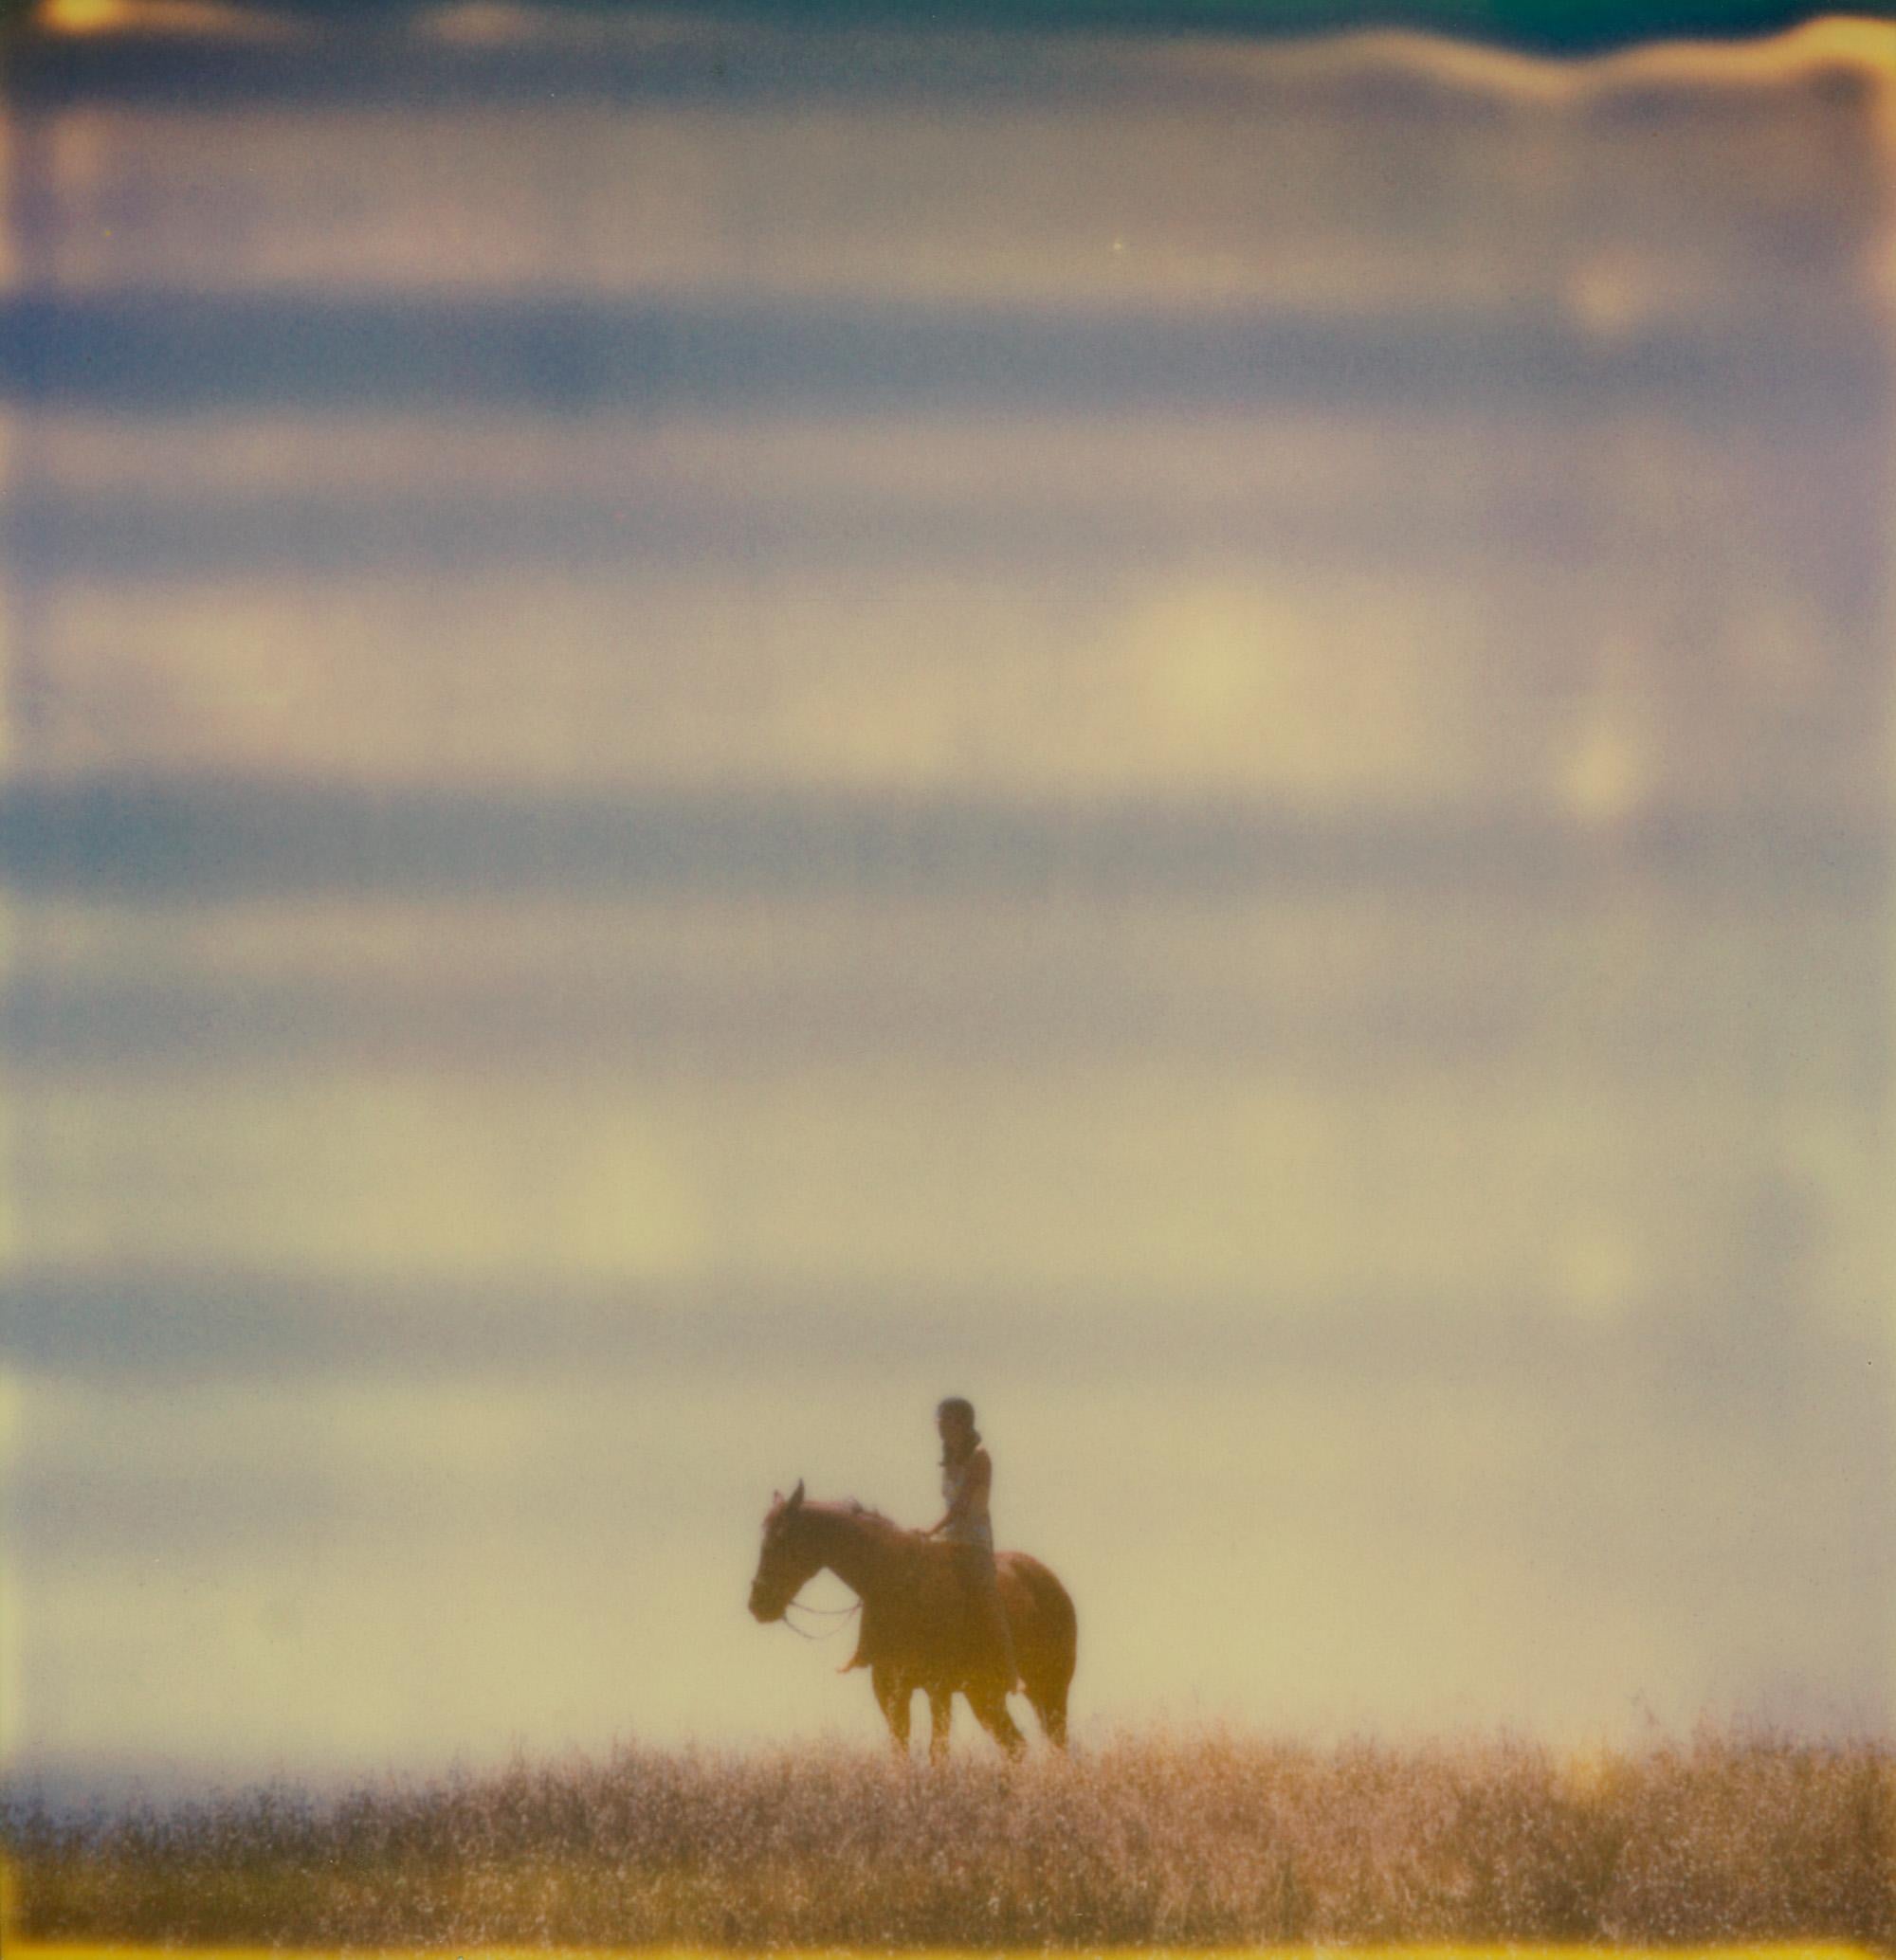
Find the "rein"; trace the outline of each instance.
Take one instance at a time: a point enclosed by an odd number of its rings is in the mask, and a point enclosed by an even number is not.
[[[811,1606],[793,1598],[785,1605],[784,1624],[805,1640],[815,1641],[830,1638],[844,1630],[839,1624],[821,1634],[809,1632],[790,1619],[789,1614],[793,1609],[816,1616],[834,1619],[840,1622],[860,1612],[862,1604],[860,1599],[848,1606],[828,1608]]]

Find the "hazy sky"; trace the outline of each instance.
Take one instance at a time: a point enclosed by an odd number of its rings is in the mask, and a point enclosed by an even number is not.
[[[1888,416],[1886,30],[1832,25],[1774,47],[1558,72],[1452,48],[845,38],[787,51],[760,28],[538,24],[460,10],[413,46],[235,63],[211,43],[181,98],[104,36],[78,70],[26,62],[12,116],[5,591],[6,1647],[13,1765],[66,1782],[442,1766],[507,1750],[877,1732],[845,1656],[744,1614],[760,1518],[775,1486],[936,1515],[935,1400],[971,1395],[995,1457],[997,1532],[1062,1574],[1080,1610],[1077,1722],[1222,1715],[1299,1734],[1513,1724],[1570,1742],[1720,1713],[1887,1727],[1890,1710]],[[496,79],[530,54],[544,95]]]

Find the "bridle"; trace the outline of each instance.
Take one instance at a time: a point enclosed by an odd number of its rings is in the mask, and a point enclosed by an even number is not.
[[[830,1638],[843,1630],[840,1624],[822,1633],[812,1633],[798,1625],[789,1617],[793,1609],[813,1616],[841,1622],[860,1612],[862,1604],[860,1598],[848,1606],[829,1608],[808,1606],[793,1594],[785,1603],[782,1611],[782,1623],[804,1639],[813,1641]],[[816,1574],[813,1570],[802,1583],[806,1584]]]
[[[821,1634],[809,1632],[790,1619],[789,1615],[793,1609],[817,1616],[843,1621],[860,1612],[862,1604],[859,1599],[848,1606],[829,1608],[811,1606],[793,1597],[784,1606],[784,1624],[805,1640],[817,1641],[832,1637],[843,1630],[839,1624]]]

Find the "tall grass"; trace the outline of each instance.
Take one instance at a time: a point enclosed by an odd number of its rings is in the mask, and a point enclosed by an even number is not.
[[[1896,1945],[1896,1754],[1887,1743],[1829,1746],[1767,1734],[1701,1732],[1690,1739],[1578,1762],[1509,1737],[1416,1748],[1357,1742],[1327,1750],[1210,1732],[1174,1737],[1130,1733],[1067,1760],[1041,1753],[1014,1767],[984,1754],[934,1770],[833,1746],[746,1754],[621,1748],[606,1761],[530,1765],[428,1785],[386,1784],[323,1802],[279,1788],[76,1822],[17,1798],[6,1812],[23,1931],[35,1935],[204,1942],[459,1947],[483,1943],[1042,1947],[1393,1939],[1696,1941],[1834,1937]]]

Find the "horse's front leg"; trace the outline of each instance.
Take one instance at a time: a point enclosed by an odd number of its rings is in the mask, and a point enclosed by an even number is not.
[[[952,1717],[952,1690],[931,1686],[927,1691],[931,1716],[930,1761],[938,1764],[946,1760]]]
[[[871,1669],[872,1687],[889,1728],[895,1751],[905,1760],[909,1752],[911,1708],[913,1684],[885,1667],[877,1666]]]

